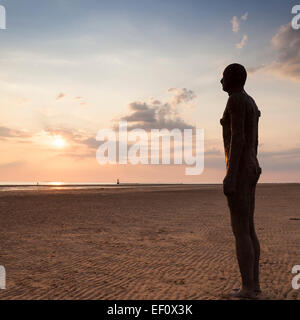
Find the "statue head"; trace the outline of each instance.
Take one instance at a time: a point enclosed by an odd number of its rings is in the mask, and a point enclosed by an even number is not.
[[[222,85],[224,91],[229,92],[239,90],[243,90],[247,77],[247,72],[244,66],[240,65],[241,64],[233,63],[235,64],[231,64],[226,67],[223,73],[223,77],[221,80]]]

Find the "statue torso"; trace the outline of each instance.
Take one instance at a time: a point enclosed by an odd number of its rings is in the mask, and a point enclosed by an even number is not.
[[[244,143],[239,165],[239,171],[243,171],[249,174],[256,174],[261,172],[257,158],[258,136],[258,125],[260,114],[260,112],[255,102],[247,93],[243,91],[244,92],[234,93],[234,101],[238,104],[238,108],[244,108],[244,133],[245,143]],[[231,112],[233,112],[229,100],[224,111],[221,121],[220,121],[223,127],[223,136],[225,155],[227,169],[228,167],[228,162],[231,144]]]

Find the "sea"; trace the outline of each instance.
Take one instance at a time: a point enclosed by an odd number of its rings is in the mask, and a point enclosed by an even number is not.
[[[14,191],[37,190],[55,190],[78,189],[100,189],[123,188],[130,188],[153,187],[160,187],[167,186],[165,187],[175,186],[212,186],[212,184],[194,184],[172,183],[111,183],[80,183],[58,182],[50,182],[46,181],[44,182],[0,182],[0,192]]]

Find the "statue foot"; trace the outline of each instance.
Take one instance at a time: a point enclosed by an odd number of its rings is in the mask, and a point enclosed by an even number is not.
[[[243,289],[243,288],[239,290],[235,289],[233,290],[237,291],[230,294],[229,295],[230,297],[237,298],[255,299],[259,298],[258,297],[259,292],[255,290]]]
[[[255,289],[254,290],[256,294],[261,294],[262,293],[262,289],[261,291],[260,286],[255,286]],[[239,291],[242,289],[238,288],[234,288],[233,291]]]
[[[255,286],[255,292],[258,294],[262,293],[262,291],[259,284]]]

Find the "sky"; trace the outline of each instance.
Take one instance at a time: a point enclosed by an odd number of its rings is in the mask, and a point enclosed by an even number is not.
[[[119,179],[123,182],[221,183],[225,173],[225,167],[221,127],[219,121],[222,116],[228,96],[221,89],[220,81],[224,67],[234,62],[244,64],[248,71],[248,79],[245,89],[255,100],[262,114],[259,131],[259,160],[263,170],[260,182],[300,182],[300,90],[300,30],[292,30],[291,23],[293,16],[291,10],[298,1],[280,0],[253,1],[147,0],[53,0],[49,1],[27,0],[0,0],[0,4],[6,8],[6,30],[0,30],[0,182],[62,181],[67,182],[92,182],[111,183]],[[96,139],[97,132],[102,129],[115,127],[119,120],[128,120],[130,128],[199,128],[205,131],[205,165],[202,175],[186,176],[184,165],[128,165],[114,164],[100,165],[96,159],[96,152],[100,144]]]

